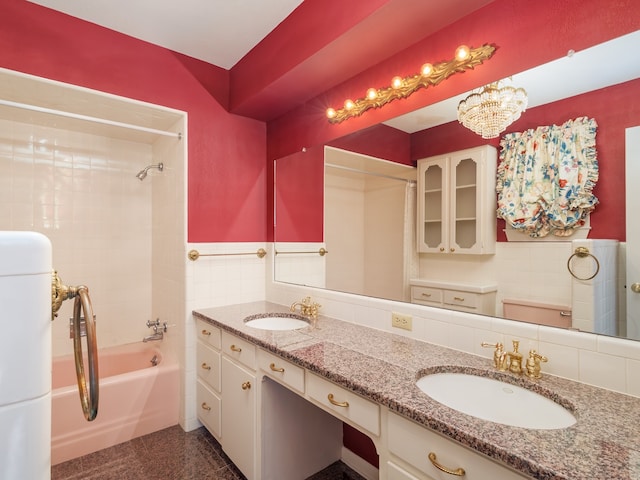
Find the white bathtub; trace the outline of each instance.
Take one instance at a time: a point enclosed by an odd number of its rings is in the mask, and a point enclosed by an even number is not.
[[[170,364],[164,360],[159,350],[152,345],[141,343],[136,343],[99,350],[99,371],[100,375],[99,406],[97,418],[90,423],[85,420],[80,403],[74,364],[73,355],[53,359],[52,399],[52,465],[60,463],[177,424],[179,405],[179,369],[177,364]],[[158,362],[157,366],[152,365],[151,360],[156,355]]]

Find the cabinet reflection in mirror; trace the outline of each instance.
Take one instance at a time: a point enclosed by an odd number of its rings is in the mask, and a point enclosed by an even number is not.
[[[276,245],[275,280],[334,290],[572,328],[609,335],[640,339],[640,293],[626,301],[627,284],[640,283],[640,279],[625,278],[627,258],[637,254],[627,236],[633,233],[625,225],[625,129],[640,124],[640,80],[635,77],[603,84],[592,90],[542,104],[535,103],[536,85],[519,83],[526,87],[533,104],[505,133],[518,132],[544,125],[561,124],[580,115],[596,119],[598,126],[596,142],[600,176],[594,192],[600,203],[591,214],[589,227],[571,237],[541,240],[507,241],[504,221],[496,220],[495,165],[482,162],[483,174],[470,152],[496,150],[500,139],[487,142],[455,122],[455,104],[450,121],[422,129],[402,129],[392,121],[367,129],[276,161],[275,241]],[[593,257],[570,257],[578,246],[587,247],[599,261],[600,269],[595,278],[587,280],[596,267]],[[317,255],[321,246],[329,252],[324,256]],[[416,179],[418,185],[406,182],[407,178]],[[550,85],[538,85],[548,93]],[[421,118],[432,117],[422,111]],[[637,206],[626,211],[638,212]]]

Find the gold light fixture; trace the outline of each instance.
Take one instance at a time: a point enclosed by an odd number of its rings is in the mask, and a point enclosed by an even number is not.
[[[436,85],[456,73],[463,72],[468,69],[472,69],[476,66],[481,64],[492,56],[495,50],[494,46],[486,45],[476,48],[470,48],[462,44],[456,50],[454,59],[436,64],[426,63],[421,67],[420,73],[405,77],[395,76],[391,81],[391,85],[383,88],[371,88],[367,90],[365,96],[356,100],[346,100],[341,109],[327,108],[326,115],[330,124],[339,123],[351,117],[358,116],[370,108],[379,108],[396,99],[405,98],[409,96],[418,89]]]
[[[457,116],[460,123],[485,139],[496,138],[512,123],[517,120],[526,109],[528,100],[526,91],[522,88],[517,88],[506,84],[506,80],[500,80],[473,91],[470,95],[459,103],[458,107]]]

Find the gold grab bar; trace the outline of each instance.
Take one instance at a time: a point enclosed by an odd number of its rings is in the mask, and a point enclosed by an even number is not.
[[[315,251],[283,251],[285,252],[280,251],[280,252],[276,250],[274,255],[293,254],[311,254],[316,253],[323,257],[325,255],[330,252],[324,248],[320,248],[317,252]]]
[[[197,250],[193,249],[189,251],[187,255],[190,260],[195,261],[200,257],[211,256],[236,256],[255,255],[259,258],[265,257],[267,253],[265,249],[259,248],[255,253],[251,252],[241,253],[228,253],[206,254],[202,254]]]
[[[63,284],[54,270],[52,278],[52,319],[56,317],[59,309],[64,300],[75,298],[74,304],[72,324],[76,372],[81,404],[86,421],[93,421],[97,417],[99,397],[99,376],[95,319],[88,288],[84,286],[70,287]],[[81,339],[83,332],[81,328],[81,317],[84,315],[87,344],[87,355],[89,375],[89,388],[87,389]]]
[[[599,272],[600,268],[600,264],[597,258],[591,253],[587,247],[577,247],[574,252],[569,258],[567,262],[567,268],[570,274],[575,278],[582,281],[587,281],[593,279]],[[595,272],[591,276],[582,278],[577,276],[573,271],[571,267],[571,260],[576,256],[580,258],[592,257],[595,262]]]

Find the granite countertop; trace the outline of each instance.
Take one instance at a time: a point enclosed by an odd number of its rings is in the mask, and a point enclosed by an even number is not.
[[[536,479],[640,480],[640,399],[549,375],[534,381],[526,377],[495,371],[489,359],[320,315],[315,326],[291,331],[267,331],[244,326],[246,316],[264,313],[289,313],[289,307],[267,302],[255,302],[244,304],[196,310],[194,316],[230,332],[359,394],[523,473]],[[446,407],[427,396],[415,385],[415,381],[426,373],[438,371],[466,371],[502,379],[543,393],[569,408],[577,418],[577,423],[569,428],[554,430],[536,430],[513,427],[482,420]]]

